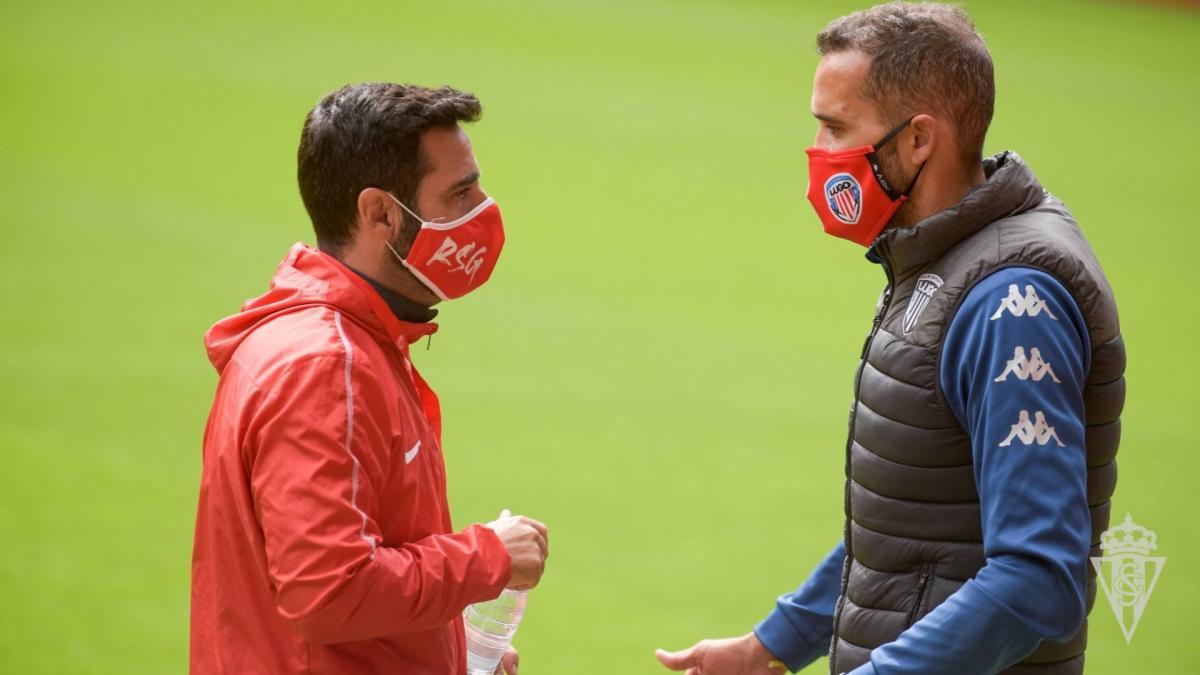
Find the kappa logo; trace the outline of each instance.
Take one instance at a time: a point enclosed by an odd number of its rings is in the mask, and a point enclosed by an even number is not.
[[[1053,320],[1057,320],[1056,316],[1050,311],[1046,302],[1039,297],[1033,285],[1026,285],[1024,297],[1020,293],[1016,284],[1011,284],[1008,290],[1008,294],[1001,302],[999,307],[989,319],[998,320],[1006,310],[1016,317],[1026,316],[1035,317],[1044,312]]]
[[[1048,424],[1042,411],[1036,411],[1035,416],[1035,421],[1031,423],[1029,417],[1029,411],[1021,409],[1017,423],[1011,425],[1011,430],[1008,436],[999,443],[999,447],[1009,447],[1014,439],[1020,440],[1022,444],[1028,446],[1035,443],[1040,446],[1045,446],[1052,438],[1059,447],[1066,447],[1058,436],[1054,428]]]
[[[929,303],[934,294],[944,285],[943,279],[935,274],[924,274],[919,277],[903,318],[903,331],[905,335],[911,334],[920,315]]]
[[[1097,573],[1097,579],[1107,598],[1127,642],[1130,642],[1163,569],[1166,557],[1149,557],[1150,552],[1157,548],[1157,538],[1154,532],[1133,522],[1128,512],[1122,524],[1111,528],[1102,533],[1100,548],[1106,555],[1090,559]]]
[[[828,179],[824,186],[824,190],[830,210],[837,219],[846,224],[856,224],[861,214],[861,189],[857,179],[847,173],[838,173]]]
[[[1005,381],[1010,374],[1015,375],[1019,380],[1024,381],[1032,377],[1035,382],[1039,382],[1048,375],[1054,383],[1061,383],[1048,362],[1045,361],[1037,347],[1031,348],[1029,357],[1026,357],[1024,347],[1016,346],[1012,360],[1008,361],[1005,368],[1000,375],[992,381],[999,383]]]
[[[473,242],[461,247],[448,235],[436,252],[432,255],[426,263],[427,267],[437,263],[443,263],[451,267],[450,272],[461,271],[471,279],[484,263],[487,246],[476,249],[477,243]]]

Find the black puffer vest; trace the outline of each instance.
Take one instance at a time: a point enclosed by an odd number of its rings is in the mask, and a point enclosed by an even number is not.
[[[830,657],[831,673],[844,673],[868,661],[870,649],[890,642],[974,576],[985,565],[980,509],[969,439],[944,397],[939,380],[940,354],[949,324],[966,292],[991,272],[1010,266],[1032,267],[1053,275],[1071,293],[1086,321],[1093,352],[1085,386],[1088,498],[1092,519],[1092,555],[1099,555],[1099,536],[1108,526],[1123,403],[1125,354],[1112,291],[1087,241],[1063,204],[1047,193],[1015,152],[985,159],[986,182],[971,191],[959,204],[909,227],[889,229],[874,243],[867,257],[883,266],[889,278],[857,372],[847,447],[845,507],[847,556]],[[1066,643],[1043,642],[1029,657],[1006,672],[1028,674],[1082,673],[1087,623]],[[1087,607],[1090,613],[1095,598],[1094,572],[1086,559],[1077,562],[1088,569]],[[907,310],[914,292],[929,296],[916,320]],[[943,285],[933,289],[922,275],[937,275]]]

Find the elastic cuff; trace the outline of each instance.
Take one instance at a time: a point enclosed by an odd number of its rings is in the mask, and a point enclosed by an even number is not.
[[[803,638],[801,634],[782,613],[776,608],[754,628],[754,633],[766,649],[778,660],[784,663],[792,673],[805,666],[811,647]]]
[[[465,530],[472,533],[479,544],[480,553],[488,571],[489,589],[495,591],[494,597],[507,587],[511,579],[512,569],[512,561],[511,557],[496,533],[490,528],[482,524],[475,524]]]

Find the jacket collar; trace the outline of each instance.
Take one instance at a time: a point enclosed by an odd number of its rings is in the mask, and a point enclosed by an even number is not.
[[[894,273],[898,275],[936,259],[958,243],[996,220],[1029,210],[1044,200],[1045,191],[1028,166],[1016,152],[1007,151],[982,160],[986,181],[972,189],[958,204],[931,215],[911,226],[888,228],[878,237],[867,252],[868,261],[888,263]]]
[[[305,307],[322,306],[329,307],[344,314],[380,342],[393,344],[403,351],[413,342],[436,331],[438,327],[436,323],[403,321],[396,316],[380,294],[368,283],[335,258],[298,242],[277,267],[267,292],[244,303],[240,311],[217,322],[205,335],[205,345],[210,361],[218,372],[223,372],[240,344],[261,325],[273,317]]]
[[[341,278],[357,291],[356,295],[364,302],[369,310],[369,316],[357,311],[356,316],[377,332],[381,328],[388,338],[399,346],[404,347],[438,331],[438,324],[428,321],[415,321],[401,320],[381,294],[373,286],[369,280],[331,256],[322,252],[317,252],[340,273]]]

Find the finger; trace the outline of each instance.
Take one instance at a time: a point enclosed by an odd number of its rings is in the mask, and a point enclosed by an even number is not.
[[[517,675],[519,660],[519,653],[513,648],[511,646],[502,658],[501,663],[504,669],[506,675]]]
[[[514,590],[523,591],[529,590],[537,586],[540,580],[544,570],[544,565],[543,561],[527,560],[521,562],[521,564],[513,567],[513,574],[508,587]]]
[[[498,519],[502,519],[507,518],[513,516],[510,510],[506,508],[502,510],[498,518]]]
[[[520,518],[528,525],[536,530],[544,537],[548,537],[548,528],[542,523],[536,520],[523,516]]]
[[[661,649],[655,650],[655,655],[663,665],[672,670],[684,670],[691,667],[697,667],[700,665],[696,655],[696,646],[677,652],[668,652]]]
[[[548,544],[544,537],[538,536],[535,541],[540,553],[543,560],[548,556]]]
[[[519,590],[528,590],[537,586],[540,582],[543,575],[545,566],[543,562],[538,562],[534,568],[527,570],[526,579]]]

